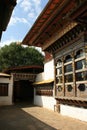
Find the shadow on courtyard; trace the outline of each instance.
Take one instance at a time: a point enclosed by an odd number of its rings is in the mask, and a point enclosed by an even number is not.
[[[25,107],[35,107],[35,106],[24,104],[15,104],[17,105],[9,106],[1,106],[0,109],[0,130],[55,130],[55,128],[53,128],[45,123],[34,117],[28,113],[27,113],[20,108]]]

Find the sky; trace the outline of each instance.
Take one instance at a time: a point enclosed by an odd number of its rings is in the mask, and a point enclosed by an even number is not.
[[[1,40],[0,47],[3,47],[4,45],[8,45],[12,42],[21,42],[23,40],[27,33],[30,29],[34,23],[37,18],[40,14],[46,5],[48,1],[49,0],[17,0],[17,4],[13,11],[10,21],[7,27],[6,31],[3,32]]]

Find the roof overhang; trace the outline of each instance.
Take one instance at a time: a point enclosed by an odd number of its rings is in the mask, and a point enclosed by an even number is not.
[[[56,31],[57,29],[60,33],[62,29],[64,32],[63,27],[64,29],[67,25],[72,24],[73,24],[73,28],[74,27],[78,24],[82,22],[83,23],[87,23],[87,0],[77,0],[79,1],[75,0],[72,1],[68,0],[50,0],[42,12],[37,19],[32,27],[27,34],[23,40],[22,44],[32,46],[37,46],[42,47],[43,51],[44,50],[49,46],[48,42],[50,38],[54,36],[55,29]],[[56,41],[52,41],[54,42],[50,42],[50,44],[52,44]],[[70,29],[72,29],[71,27]]]
[[[0,73],[0,77],[10,77],[11,75],[4,73]]]
[[[37,74],[43,72],[43,66],[36,65],[32,65],[30,66],[18,66],[6,69],[5,71],[4,69],[4,72],[9,74],[14,73],[33,73]]]
[[[16,5],[16,1],[18,0],[0,0],[0,40],[1,38],[2,32],[6,30],[8,24],[13,10]]]
[[[39,82],[38,80],[38,82],[34,82],[33,85],[38,85],[45,84],[49,84],[55,81],[53,80],[55,79],[50,79],[48,80],[44,80]]]

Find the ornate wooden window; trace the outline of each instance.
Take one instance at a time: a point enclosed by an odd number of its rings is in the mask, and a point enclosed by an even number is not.
[[[75,73],[76,77],[76,81],[83,81],[87,80],[87,75],[86,64],[86,60],[85,53],[84,49],[81,49],[77,51],[75,57],[75,71],[76,69]]]
[[[58,59],[56,63],[56,86],[57,92],[62,93],[63,89],[63,86],[62,88],[63,84],[62,71],[62,66],[63,64],[61,59]]]
[[[86,59],[86,55],[87,55],[85,51],[85,47],[82,48],[77,50],[75,50],[72,52],[71,52],[65,56],[59,58],[56,63],[56,80],[55,80],[56,82],[55,93],[57,97],[64,97],[71,98],[69,97],[79,98],[77,97],[82,98],[87,98],[87,72],[86,61],[87,63]],[[59,59],[63,59],[62,61]]]
[[[8,96],[8,83],[0,83],[0,96]]]
[[[37,85],[36,88],[36,95],[47,96],[53,96],[53,86],[50,84],[40,84],[42,85]]]

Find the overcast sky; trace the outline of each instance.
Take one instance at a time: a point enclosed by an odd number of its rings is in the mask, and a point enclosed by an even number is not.
[[[19,42],[22,41],[25,36],[29,30],[32,26],[38,16],[41,12],[45,6],[47,4],[48,0],[17,0],[17,4],[13,11],[12,16],[9,23],[7,28],[5,32],[3,32],[1,40],[0,47],[2,47],[2,46],[10,44],[10,43],[15,41]]]

